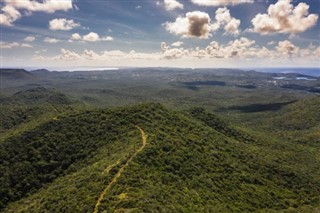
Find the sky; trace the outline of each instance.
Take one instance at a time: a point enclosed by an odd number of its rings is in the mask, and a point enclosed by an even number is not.
[[[320,67],[320,61],[320,0],[314,0],[40,0],[0,0],[0,18],[1,36],[0,40],[1,60],[1,67],[27,67],[50,68],[95,67],[187,67],[191,68],[214,67]]]

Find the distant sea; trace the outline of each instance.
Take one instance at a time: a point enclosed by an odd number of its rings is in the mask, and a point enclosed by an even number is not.
[[[253,69],[259,72],[277,73],[295,73],[299,74],[312,76],[319,77],[320,77],[320,67],[316,68],[259,68]]]

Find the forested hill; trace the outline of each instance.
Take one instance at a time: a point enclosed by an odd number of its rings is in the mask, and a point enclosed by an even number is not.
[[[71,115],[60,116],[35,128],[9,138],[0,143],[0,169],[1,175],[0,186],[1,206],[3,212],[93,212],[101,192],[106,192],[97,208],[99,212],[129,211],[144,212],[156,211],[163,212],[205,212],[213,210],[221,212],[276,211],[282,210],[313,211],[319,210],[320,176],[320,161],[314,148],[268,138],[262,135],[258,137],[237,131],[214,115],[200,109],[183,112],[174,111],[159,104],[150,103],[112,109],[98,110],[89,110]],[[142,128],[147,136],[146,146],[142,147],[141,133],[137,127]],[[209,115],[212,121],[204,118]],[[110,189],[106,187],[113,181]]]
[[[55,90],[48,89],[43,87],[34,88],[18,92],[8,97],[4,97],[0,99],[0,134],[5,131],[15,128],[24,123],[31,121],[35,123],[39,123],[38,119],[42,117],[45,118],[52,117],[65,111],[71,110],[73,108],[71,106],[77,103],[77,102],[68,97],[64,94]]]
[[[2,80],[27,80],[35,78],[35,76],[29,72],[23,69],[0,69],[0,73]]]
[[[29,105],[37,105],[46,103],[53,104],[70,104],[73,102],[65,95],[57,91],[48,89],[44,87],[35,87],[37,88],[33,88],[15,93],[15,94],[8,98],[2,99],[3,104],[13,104],[15,105],[18,104],[31,106]]]

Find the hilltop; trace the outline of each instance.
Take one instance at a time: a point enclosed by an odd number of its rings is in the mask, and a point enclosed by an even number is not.
[[[150,103],[111,109],[89,110],[58,117],[6,140],[0,144],[1,156],[1,187],[2,207],[4,212],[34,212],[40,211],[58,212],[93,211],[99,196],[116,175],[120,175],[104,195],[98,208],[99,212],[105,210],[109,212],[118,211],[130,211],[145,212],[156,210],[162,212],[175,212],[179,211],[202,212],[213,210],[228,212],[298,210],[311,210],[319,207],[320,178],[319,169],[320,162],[315,148],[290,143],[262,136],[256,137],[245,132],[237,130],[217,116],[202,109],[192,109],[186,112],[181,112],[169,109],[159,104]],[[137,127],[142,128],[147,137],[146,145],[139,153],[135,154],[141,147],[141,133]]]
[[[54,104],[69,104],[73,102],[64,94],[60,92],[51,89],[51,90],[44,87],[36,87],[34,88],[33,88],[18,92],[11,96],[11,97],[4,100],[2,101],[6,104],[19,104],[36,105],[45,103]]]
[[[26,80],[33,79],[34,77],[34,75],[27,71],[23,69],[0,69],[0,74],[4,81],[5,80]]]

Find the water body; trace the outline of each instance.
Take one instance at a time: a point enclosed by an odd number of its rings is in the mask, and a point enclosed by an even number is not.
[[[256,68],[255,70],[260,72],[277,73],[295,73],[299,74],[312,76],[319,77],[320,77],[320,67],[316,67],[314,68]]]

